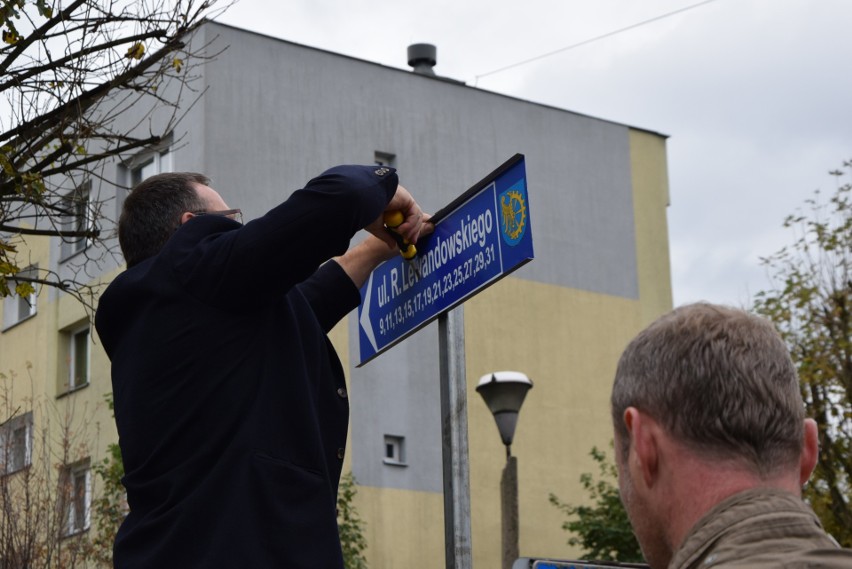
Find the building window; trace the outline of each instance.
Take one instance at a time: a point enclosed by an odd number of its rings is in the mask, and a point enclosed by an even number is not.
[[[374,163],[381,166],[396,167],[396,154],[380,151],[375,151],[374,156]]]
[[[69,536],[88,530],[90,526],[91,516],[91,476],[90,461],[87,459],[65,467],[62,472],[60,489],[65,519],[64,535]]]
[[[68,370],[68,392],[84,387],[89,384],[90,362],[90,330],[88,324],[85,327],[79,328],[66,333]]]
[[[172,171],[172,155],[169,148],[168,148],[144,155],[129,167],[130,180],[129,187],[134,187],[150,176],[161,173]]]
[[[85,183],[76,190],[65,197],[63,204],[65,212],[63,227],[64,231],[73,232],[92,231],[95,227],[94,214],[90,198],[91,183]],[[92,239],[85,236],[68,236],[62,238],[62,246],[61,257],[64,259],[84,250],[92,244]]]
[[[3,313],[3,329],[8,328],[35,315],[36,313],[36,300],[35,283],[28,283],[28,279],[35,279],[38,275],[38,267],[35,265],[26,268],[8,279],[11,281],[13,293],[5,298],[3,302],[4,306]],[[26,283],[31,285],[33,290],[31,293],[23,295],[18,294],[14,287],[20,283]]]
[[[32,412],[28,412],[10,419],[0,427],[0,468],[2,474],[10,474],[22,470],[32,464],[33,418]]]
[[[385,449],[383,462],[388,465],[401,466],[406,466],[405,455],[404,437],[392,435],[384,435],[384,447]]]

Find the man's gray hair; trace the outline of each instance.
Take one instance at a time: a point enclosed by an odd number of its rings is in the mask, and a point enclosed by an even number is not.
[[[629,439],[623,417],[626,409],[632,406],[652,416],[678,441],[706,457],[739,461],[763,477],[796,463],[803,446],[804,408],[796,370],[785,344],[770,322],[741,310],[703,303],[681,307],[661,317],[638,335],[628,346],[619,361],[611,398],[612,416],[624,456],[629,448]]]

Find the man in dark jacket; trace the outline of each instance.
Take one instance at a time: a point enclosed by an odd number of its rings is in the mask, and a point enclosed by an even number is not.
[[[817,424],[805,416],[796,370],[785,345],[770,322],[740,310],[707,304],[684,305],[654,322],[629,344],[619,362],[611,399],[621,497],[647,561],[653,569],[816,567],[852,567],[852,551],[839,548],[801,497],[801,488],[813,471],[818,455]]]
[[[119,240],[128,265],[101,296],[95,324],[111,363],[116,418],[130,512],[117,534],[114,552],[116,568],[343,568],[336,522],[336,495],[347,436],[348,404],[343,369],[326,333],[361,301],[358,289],[375,266],[397,253],[381,222],[383,211],[402,211],[405,221],[398,230],[413,243],[424,227],[424,216],[391,167],[343,166],[328,170],[262,217],[242,225],[204,176],[196,174],[162,174],[145,180],[126,198],[119,224]],[[350,239],[363,227],[373,234],[350,250]]]

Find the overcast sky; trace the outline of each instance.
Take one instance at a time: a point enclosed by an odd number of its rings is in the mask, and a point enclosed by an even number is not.
[[[406,70],[406,47],[421,42],[438,45],[437,73],[488,90],[667,134],[671,205],[668,212],[674,299],[676,305],[700,299],[748,307],[755,292],[770,286],[759,259],[791,243],[794,237],[780,226],[785,216],[799,209],[816,188],[829,194],[838,182],[827,174],[852,157],[852,0],[712,0],[699,6],[700,0],[448,0],[379,2],[362,0],[239,0],[219,21],[257,32]],[[496,73],[490,72],[692,6],[680,13]]]

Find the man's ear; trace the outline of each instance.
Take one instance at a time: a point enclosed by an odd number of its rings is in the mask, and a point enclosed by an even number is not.
[[[192,218],[196,215],[190,212],[184,212],[181,216],[180,221],[180,225],[182,225]]]
[[[648,488],[652,488],[658,479],[659,459],[659,427],[653,418],[633,407],[628,407],[624,413],[624,419],[630,440],[630,454],[634,456],[628,457],[628,467],[632,467],[630,458],[635,459],[635,467],[640,471],[633,473],[635,479],[638,473]]]
[[[817,423],[811,417],[804,420],[803,448],[800,458],[800,486],[805,484],[812,474],[817,462],[819,450],[818,431]]]

